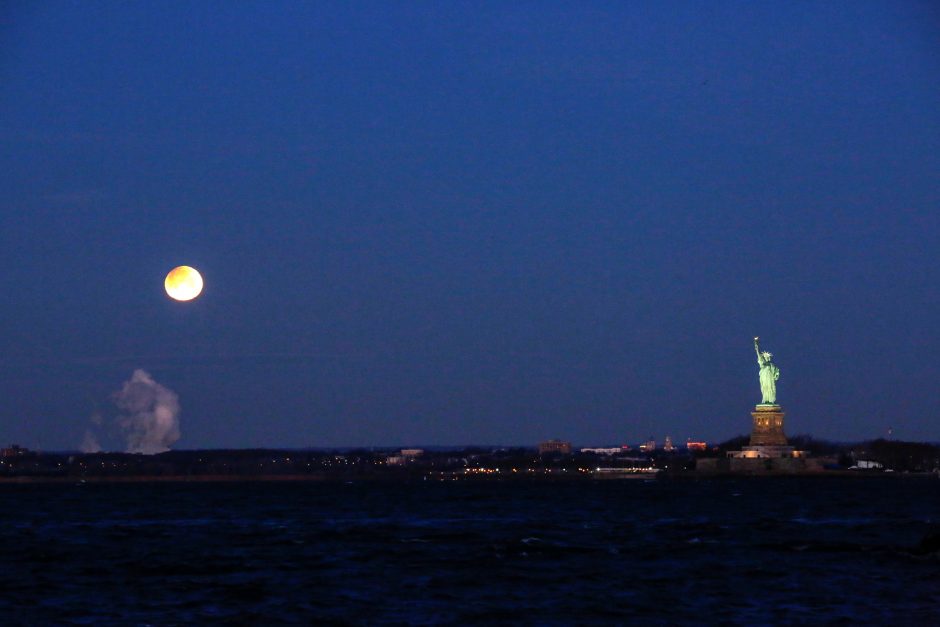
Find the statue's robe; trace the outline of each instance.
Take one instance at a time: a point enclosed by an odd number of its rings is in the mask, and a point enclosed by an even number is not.
[[[771,362],[761,360],[759,376],[762,395],[762,403],[776,404],[776,382],[779,378],[780,372],[778,367]]]

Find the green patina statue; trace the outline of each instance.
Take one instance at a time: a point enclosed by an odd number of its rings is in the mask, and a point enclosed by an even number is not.
[[[759,377],[762,396],[761,405],[776,405],[776,382],[779,378],[780,374],[780,370],[776,365],[772,363],[772,354],[766,351],[762,352],[759,347],[759,337],[755,337],[754,342],[759,368]]]

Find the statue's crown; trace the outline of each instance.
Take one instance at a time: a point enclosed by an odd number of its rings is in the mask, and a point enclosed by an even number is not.
[[[762,351],[762,356],[766,359],[770,359],[773,357],[772,353],[765,351],[763,353]]]

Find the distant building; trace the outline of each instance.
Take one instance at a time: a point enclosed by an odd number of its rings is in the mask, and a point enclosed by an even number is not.
[[[651,437],[645,442],[639,445],[639,450],[646,452],[652,452],[656,450],[656,441]]]
[[[707,450],[707,443],[705,442],[691,441],[691,439],[686,442],[686,448],[690,451],[703,451]]]
[[[553,453],[570,454],[572,450],[572,446],[570,442],[553,439],[551,440],[545,441],[538,444],[538,452],[540,456],[548,453]]]
[[[423,455],[425,451],[422,449],[413,448],[415,449],[401,449],[399,455],[391,455],[386,458],[386,463],[389,465],[400,465],[405,464]]]
[[[674,446],[670,436],[668,434],[665,438],[663,446],[663,450],[667,452],[671,452],[675,450],[675,446]]]
[[[611,448],[581,448],[580,451],[582,453],[593,453],[593,454],[609,456],[616,455],[621,453],[623,449],[620,447],[613,447]]]
[[[20,456],[29,453],[29,450],[20,446],[16,444],[11,444],[9,447],[0,449],[0,457],[6,458],[11,457]]]

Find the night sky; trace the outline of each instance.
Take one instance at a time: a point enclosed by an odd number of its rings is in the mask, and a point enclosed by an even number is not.
[[[5,3],[0,11],[0,440],[52,450],[77,449],[93,415],[103,417],[105,448],[124,449],[110,422],[119,413],[114,395],[138,368],[179,396],[181,438],[175,448],[525,444],[556,436],[585,446],[636,442],[648,436],[716,440],[747,432],[760,392],[752,338],[758,334],[782,371],[777,396],[787,412],[787,431],[846,441],[877,437],[940,440],[940,12],[936,4],[911,2],[570,2],[381,2],[291,3],[73,2]],[[162,291],[165,274],[180,263],[200,269],[206,289],[195,302],[175,303]]]

